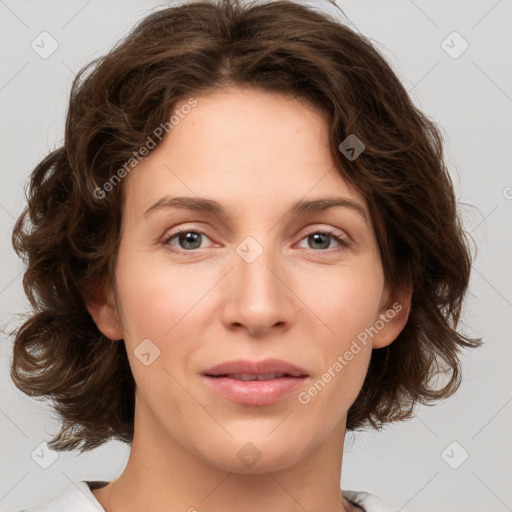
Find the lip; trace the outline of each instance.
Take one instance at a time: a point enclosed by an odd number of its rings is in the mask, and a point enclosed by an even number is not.
[[[307,371],[297,366],[283,360],[275,359],[267,359],[259,361],[244,360],[240,359],[226,362],[219,364],[204,371],[203,374],[216,376],[242,373],[258,375],[256,374],[285,373],[295,377],[304,376],[308,376]]]
[[[202,373],[202,377],[210,388],[215,392],[235,402],[247,405],[260,406],[272,404],[288,395],[302,386],[309,376],[305,370],[285,361],[274,359],[267,359],[262,361],[236,360],[223,363],[208,369]],[[266,380],[253,380],[243,381],[228,377],[228,375],[241,374],[258,375],[276,373],[285,373],[287,376]]]

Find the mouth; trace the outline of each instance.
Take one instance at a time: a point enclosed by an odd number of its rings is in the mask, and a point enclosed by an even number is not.
[[[206,374],[206,376],[214,378],[224,378],[233,379],[241,381],[264,381],[282,378],[285,377],[291,377],[298,378],[302,376],[296,376],[285,373],[254,374],[244,373],[239,373],[237,374],[211,375]]]
[[[305,370],[284,361],[272,359],[268,359],[260,362],[242,360],[232,361],[218,365],[205,371],[202,376],[209,388],[216,393],[227,399],[240,404],[256,406],[268,405],[277,402],[302,386],[309,376]]]

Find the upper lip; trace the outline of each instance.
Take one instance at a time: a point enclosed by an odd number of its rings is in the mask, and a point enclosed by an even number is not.
[[[235,360],[222,363],[208,369],[203,372],[204,375],[217,376],[235,374],[247,374],[260,375],[278,373],[283,373],[294,377],[307,376],[307,372],[303,369],[297,366],[282,360],[274,359],[266,359],[261,361],[241,360]]]

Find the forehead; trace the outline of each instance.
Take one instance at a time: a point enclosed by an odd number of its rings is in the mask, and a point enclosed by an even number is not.
[[[307,195],[328,195],[339,194],[364,201],[360,195],[348,185],[336,168],[329,144],[329,125],[327,117],[302,101],[276,93],[246,88],[231,88],[208,95],[195,97],[196,105],[174,120],[179,119],[160,144],[137,165],[126,184],[126,203],[139,214],[162,194],[214,197],[224,204],[261,210],[283,202],[289,197],[290,203]],[[184,100],[173,108],[173,113],[179,112]]]

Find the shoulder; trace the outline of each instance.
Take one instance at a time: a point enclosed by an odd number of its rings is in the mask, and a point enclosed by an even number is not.
[[[82,481],[75,483],[65,492],[61,494],[49,502],[45,504],[34,506],[24,509],[18,512],[105,512],[104,510],[91,491],[91,487],[95,488],[107,483],[97,481],[91,482]]]
[[[366,512],[396,512],[399,511],[376,496],[367,492],[363,491],[343,490],[343,496],[354,504],[362,508]]]

